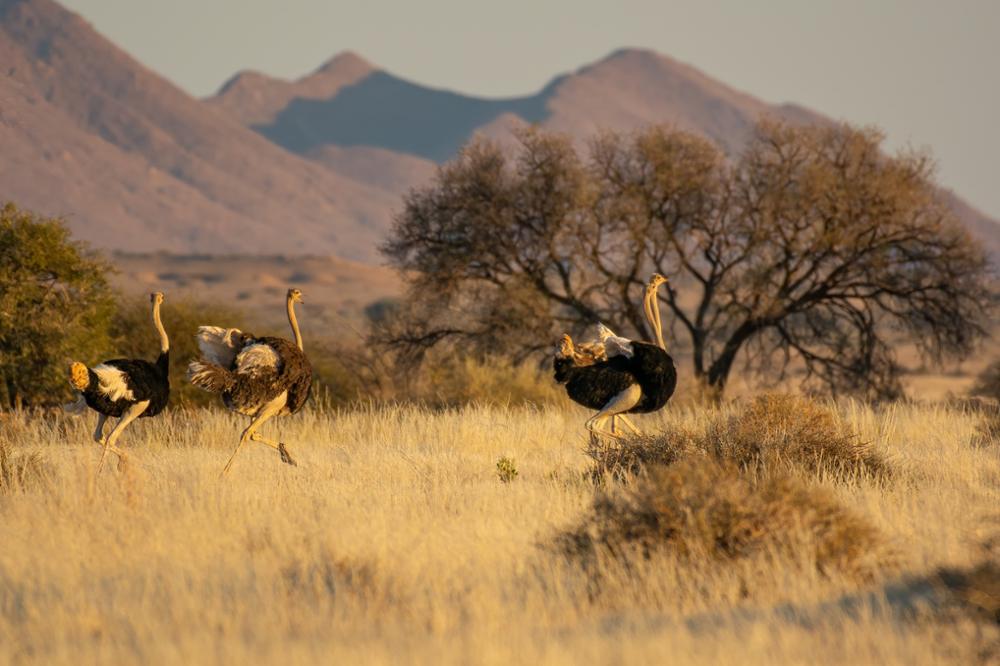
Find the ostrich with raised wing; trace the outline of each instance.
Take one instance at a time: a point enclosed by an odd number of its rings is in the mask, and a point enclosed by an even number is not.
[[[587,429],[594,435],[618,436],[615,424],[619,419],[635,433],[639,432],[626,415],[632,413],[650,413],[660,410],[673,395],[677,381],[676,368],[663,340],[657,293],[659,286],[667,282],[667,278],[655,273],[645,289],[643,302],[645,315],[655,336],[655,343],[632,340],[618,336],[602,325],[599,329],[599,341],[576,347],[568,334],[563,336],[561,346],[554,359],[554,374],[556,381],[566,386],[568,396],[577,403],[597,411],[586,423]],[[604,430],[604,424],[611,419],[611,432]]]
[[[283,462],[296,465],[285,444],[263,437],[257,430],[273,416],[292,414],[300,410],[308,398],[312,381],[311,366],[303,351],[303,344],[294,309],[295,304],[303,301],[299,289],[288,289],[286,301],[286,312],[295,342],[277,337],[257,337],[233,328],[228,329],[212,326],[199,326],[197,340],[202,357],[188,366],[188,378],[193,385],[221,396],[227,409],[251,417],[251,422],[243,431],[236,448],[222,472],[227,474],[243,444],[250,440],[262,443],[277,450]]]

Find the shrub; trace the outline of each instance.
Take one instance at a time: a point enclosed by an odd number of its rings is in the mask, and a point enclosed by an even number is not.
[[[870,443],[861,440],[839,417],[833,409],[803,397],[778,394],[759,397],[743,410],[709,433],[709,442],[716,457],[723,460],[731,460],[742,467],[783,466],[790,464],[812,472],[826,471],[838,475],[847,474],[880,477],[888,475],[890,467],[884,457],[874,451]]]
[[[519,473],[513,460],[506,457],[502,457],[497,461],[496,466],[497,475],[500,481],[504,483],[509,483],[515,479],[516,479]]]
[[[67,362],[107,352],[109,345],[107,326],[113,309],[112,294],[107,282],[108,264],[85,245],[72,240],[66,224],[58,219],[48,219],[0,202],[0,407],[37,406],[65,402],[72,394],[66,375]]]
[[[891,566],[893,558],[878,530],[861,517],[846,509],[825,489],[806,486],[804,482],[789,475],[777,474],[756,478],[742,473],[734,464],[696,456],[650,470],[634,487],[598,494],[590,515],[580,525],[557,537],[557,548],[571,559],[582,562],[591,573],[599,573],[601,559],[609,557],[626,567],[636,558],[649,559],[659,554],[671,554],[683,560],[719,563],[756,556],[785,558],[812,564],[821,574],[842,574],[862,581],[870,578],[880,569]]]
[[[880,478],[891,477],[891,467],[888,461],[867,442],[860,439],[839,417],[833,409],[806,398],[787,395],[765,395],[727,417],[718,411],[706,429],[699,431],[674,428],[655,435],[646,435],[609,442],[592,443],[587,452],[594,461],[592,475],[595,480],[608,476],[620,480],[630,475],[636,475],[653,465],[670,465],[686,457],[698,455],[733,464],[744,470],[768,471],[792,468],[811,473],[829,473],[840,478],[859,475]]]

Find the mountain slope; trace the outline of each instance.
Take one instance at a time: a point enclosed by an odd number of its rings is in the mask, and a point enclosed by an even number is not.
[[[799,123],[831,122],[822,115],[793,104],[770,104],[720,83],[691,66],[645,49],[623,49],[575,72],[554,79],[538,93],[523,97],[497,100],[479,99],[409,83],[364,62],[365,68],[352,67],[353,79],[338,71],[333,75],[338,83],[328,97],[318,93],[314,74],[294,83],[271,80],[254,83],[255,105],[268,108],[267,121],[261,113],[247,124],[285,148],[321,162],[339,174],[375,185],[398,197],[408,189],[426,183],[434,172],[430,162],[443,162],[453,157],[461,145],[477,134],[510,146],[513,141],[513,128],[528,123],[572,135],[582,148],[595,133],[607,129],[626,131],[664,122],[707,136],[733,155],[743,148],[759,118],[767,116]],[[1000,256],[1000,224],[948,193],[948,197],[956,213],[996,256]],[[229,84],[207,102],[240,117],[243,94]],[[288,96],[291,88],[309,90],[307,97]],[[331,60],[351,63],[356,56],[349,54]]]
[[[337,55],[311,74],[296,81],[291,82],[250,71],[239,73],[226,82],[216,96],[206,101],[211,105],[219,107],[246,125],[260,125],[273,122],[277,114],[295,99],[324,99],[331,98],[344,87],[354,84],[375,71],[374,67],[352,52],[345,52]]]
[[[376,259],[375,245],[388,225],[395,197],[383,190],[360,183],[286,151],[222,113],[189,96],[146,69],[97,34],[83,20],[48,0],[0,0],[0,89],[6,99],[38,98],[42,112],[30,119],[36,141],[57,151],[62,144],[59,135],[72,133],[80,145],[86,144],[90,165],[65,163],[56,169],[38,165],[40,152],[36,151],[34,171],[51,176],[64,175],[48,187],[45,201],[6,160],[0,169],[5,196],[47,212],[66,215],[73,231],[83,238],[100,239],[103,246],[122,249],[163,248],[194,252],[324,252],[369,261]],[[93,186],[64,190],[59,183],[69,177],[88,184],[95,178],[115,179],[122,172],[129,174],[123,187],[133,193],[134,208],[112,198],[116,194]],[[0,129],[4,145],[16,143],[23,154],[28,134],[23,117],[19,128],[7,121]],[[156,224],[142,220],[149,213]]]

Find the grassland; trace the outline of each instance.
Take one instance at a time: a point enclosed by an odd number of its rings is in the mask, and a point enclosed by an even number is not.
[[[891,475],[762,459],[864,522],[879,538],[877,564],[861,577],[846,569],[818,567],[814,556],[766,544],[750,555],[707,558],[697,548],[604,556],[585,563],[558,544],[599,518],[594,501],[640,503],[644,477],[594,484],[582,426],[584,413],[569,407],[470,406],[452,410],[395,407],[306,412],[269,427],[289,443],[301,466],[291,469],[265,446],[245,448],[227,480],[217,478],[243,422],[228,413],[173,411],[135,424],[121,441],[132,452],[127,467],[95,475],[99,449],[90,439],[94,418],[30,413],[2,415],[0,438],[7,459],[0,485],[0,663],[665,663],[746,664],[799,663],[968,663],[996,658],[997,623],[943,602],[933,573],[943,566],[965,571],[991,557],[982,547],[997,533],[1000,504],[1000,443],[980,435],[984,414],[947,406],[897,404],[880,408],[845,402],[832,407],[843,427],[892,470]],[[645,430],[684,434],[691,443],[710,441],[738,408],[674,407],[639,423]],[[739,483],[754,484],[764,468],[743,465]],[[693,445],[690,461],[709,454]]]

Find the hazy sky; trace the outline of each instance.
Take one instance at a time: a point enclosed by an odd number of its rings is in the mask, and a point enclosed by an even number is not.
[[[891,146],[930,147],[938,160],[940,181],[992,216],[1000,220],[1000,170],[995,165],[1000,149],[1000,0],[674,0],[648,1],[450,0],[333,2],[321,0],[62,0],[108,37],[150,67],[196,95],[209,95],[236,71],[249,68],[284,77],[298,77],[316,68],[336,52],[350,49],[395,74],[428,85],[493,97],[532,93],[554,76],[598,59],[623,46],[648,47],[691,64],[723,82],[771,102],[794,101],[835,118],[880,125],[888,131]]]

